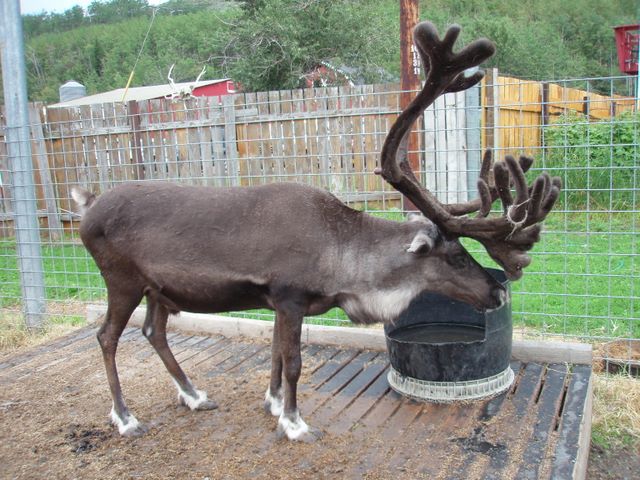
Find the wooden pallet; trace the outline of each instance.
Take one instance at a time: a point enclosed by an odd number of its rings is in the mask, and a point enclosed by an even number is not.
[[[516,380],[508,392],[492,399],[465,404],[443,404],[421,403],[403,398],[391,390],[387,381],[388,359],[384,352],[310,345],[303,347],[303,380],[299,387],[300,408],[307,423],[326,431],[328,438],[349,438],[349,444],[341,448],[353,449],[353,459],[337,477],[360,478],[372,471],[395,472],[407,478],[477,479],[581,479],[585,476],[590,431],[591,367],[580,365],[512,362]],[[257,377],[266,378],[270,367],[270,348],[267,343],[246,341],[219,336],[186,335],[174,332],[170,334],[170,343],[177,358],[186,369],[212,381],[231,376],[241,383]],[[73,335],[18,356],[9,357],[0,363],[0,384],[6,387],[35,372],[45,373],[59,367],[61,362],[76,357],[80,360],[91,349],[96,349],[93,329],[83,329]],[[122,338],[119,356],[129,369],[156,361],[154,352],[149,348],[137,329],[128,328]],[[263,427],[257,425],[254,432],[243,432],[244,438],[264,437]],[[258,442],[257,451],[266,447]],[[106,391],[106,384],[96,387]]]

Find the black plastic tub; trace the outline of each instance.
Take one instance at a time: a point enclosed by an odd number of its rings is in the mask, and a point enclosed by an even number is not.
[[[385,326],[385,335],[391,366],[389,377],[390,385],[399,393],[419,399],[442,402],[485,398],[502,392],[511,385],[514,375],[510,367],[512,340],[512,319],[510,301],[497,309],[482,313],[467,304],[436,294],[426,293],[417,298],[395,322]],[[486,270],[509,290],[509,283],[504,273],[496,268]]]

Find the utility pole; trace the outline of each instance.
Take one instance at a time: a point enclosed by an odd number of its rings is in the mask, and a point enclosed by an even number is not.
[[[25,319],[27,328],[41,328],[45,309],[45,296],[43,268],[34,180],[29,121],[24,46],[19,0],[2,0],[0,10],[0,50],[6,118],[6,140],[11,178],[13,215]]]
[[[413,31],[419,20],[419,9],[418,0],[400,0],[401,80],[400,86],[401,90],[400,101],[400,106],[403,111],[414,98],[421,86],[420,77],[420,60],[413,42]],[[409,134],[406,154],[410,165],[419,179],[420,173],[419,139],[417,133],[413,132]],[[404,211],[417,210],[413,204],[403,197],[403,207]]]

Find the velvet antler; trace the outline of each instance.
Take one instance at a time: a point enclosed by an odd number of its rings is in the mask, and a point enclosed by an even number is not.
[[[454,54],[453,47],[460,33],[460,27],[456,25],[449,28],[441,41],[434,24],[423,22],[414,29],[414,40],[426,72],[425,84],[422,90],[392,125],[381,152],[381,168],[376,170],[390,184],[409,199],[425,216],[433,221],[445,235],[452,237],[467,237],[475,239],[482,243],[492,258],[503,267],[508,277],[512,279],[520,278],[523,269],[531,262],[526,252],[538,241],[541,228],[540,222],[546,217],[558,197],[561,186],[560,178],[551,178],[545,173],[537,177],[530,188],[527,184],[524,174],[532,165],[533,159],[522,155],[518,161],[512,156],[506,156],[503,162],[492,164],[491,151],[485,153],[478,182],[479,198],[463,204],[443,204],[417,180],[404,154],[408,135],[414,122],[437,97],[445,93],[464,90],[478,83],[485,76],[481,69],[467,75],[496,52],[493,45],[488,39],[479,39]],[[503,215],[499,217],[488,217],[492,204],[500,197],[503,207]],[[479,210],[478,216],[474,218],[461,216]],[[515,189],[515,201],[511,192],[512,185]],[[493,170],[493,182],[488,178]]]

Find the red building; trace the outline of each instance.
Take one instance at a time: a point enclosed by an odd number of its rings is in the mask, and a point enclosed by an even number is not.
[[[182,98],[190,96],[196,96],[221,97],[225,95],[236,93],[235,83],[229,79],[218,79],[216,80],[207,80],[195,82],[187,82],[137,87],[131,87],[127,90],[123,88],[88,96],[84,96],[50,105],[50,107],[64,107],[119,102],[138,101],[163,98]]]
[[[194,88],[192,94],[194,96],[221,96],[236,93],[236,88],[233,80],[223,79],[221,80],[217,80],[200,82],[200,85]],[[214,83],[208,83],[210,82],[216,82]]]

